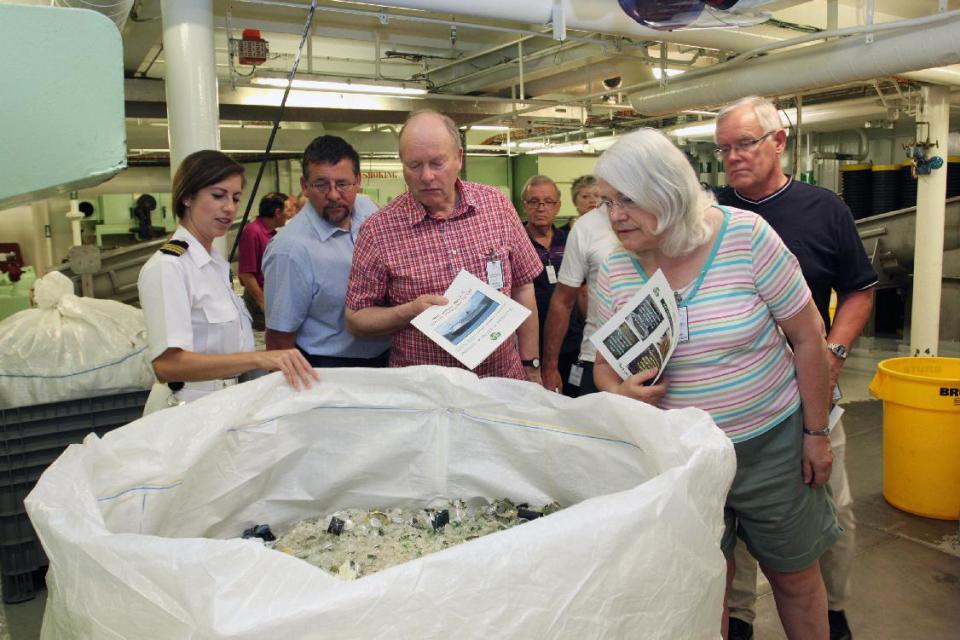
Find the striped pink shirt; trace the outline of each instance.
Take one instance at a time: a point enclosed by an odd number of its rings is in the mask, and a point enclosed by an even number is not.
[[[776,322],[791,318],[802,310],[811,298],[797,261],[777,235],[762,218],[750,212],[728,208],[719,233],[699,279],[678,292],[688,313],[689,341],[678,345],[663,374],[670,384],[661,406],[667,409],[695,406],[707,411],[733,442],[740,442],[762,434],[791,415],[800,405],[793,355]],[[602,266],[597,281],[598,317],[605,323],[648,279],[639,264],[623,248],[611,254]]]

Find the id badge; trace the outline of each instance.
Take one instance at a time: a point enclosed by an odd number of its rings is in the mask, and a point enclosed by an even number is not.
[[[578,364],[573,364],[570,369],[568,379],[568,383],[576,387],[580,387],[582,380],[584,372],[584,368]]]
[[[678,339],[678,343],[686,343],[689,339],[688,316],[688,307],[684,306],[678,307],[679,316]]]
[[[547,264],[545,267],[545,271],[547,278],[549,284],[556,284],[558,280],[557,279],[557,274],[555,268],[552,264]]]
[[[839,382],[834,387],[832,391],[832,401],[835,405],[843,397],[842,393],[840,389]]]
[[[488,261],[486,265],[487,277],[487,283],[495,289],[502,289],[504,286],[504,280],[501,260],[493,259]]]

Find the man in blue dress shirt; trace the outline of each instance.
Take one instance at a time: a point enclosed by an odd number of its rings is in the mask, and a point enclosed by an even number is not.
[[[308,199],[304,207],[268,245],[263,262],[266,309],[266,349],[299,348],[314,367],[386,367],[390,341],[389,337],[358,338],[347,332],[344,315],[346,291],[357,233],[364,220],[379,209],[369,197],[358,195],[361,181],[359,155],[344,139],[329,135],[315,138],[303,153],[301,185]]]

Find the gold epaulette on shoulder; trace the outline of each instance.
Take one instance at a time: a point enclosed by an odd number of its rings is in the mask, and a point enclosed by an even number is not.
[[[179,256],[183,255],[187,250],[189,245],[185,240],[174,239],[164,244],[159,250],[162,253],[170,255]]]

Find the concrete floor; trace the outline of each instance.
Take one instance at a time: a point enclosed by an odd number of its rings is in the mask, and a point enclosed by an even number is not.
[[[857,552],[854,569],[852,602],[847,612],[854,637],[863,640],[905,639],[946,640],[960,637],[960,544],[958,522],[927,519],[902,512],[887,504],[882,495],[882,403],[870,398],[867,387],[879,360],[900,355],[892,344],[878,343],[863,345],[850,359],[841,377],[846,412],[844,419],[847,438],[846,464],[855,502],[854,509],[857,519]],[[0,611],[0,640],[31,640],[39,637],[46,593],[42,592],[32,601],[14,605],[3,605]],[[769,587],[761,585],[755,633],[756,640],[777,640],[785,638]],[[940,355],[959,356],[960,349],[948,346]]]

